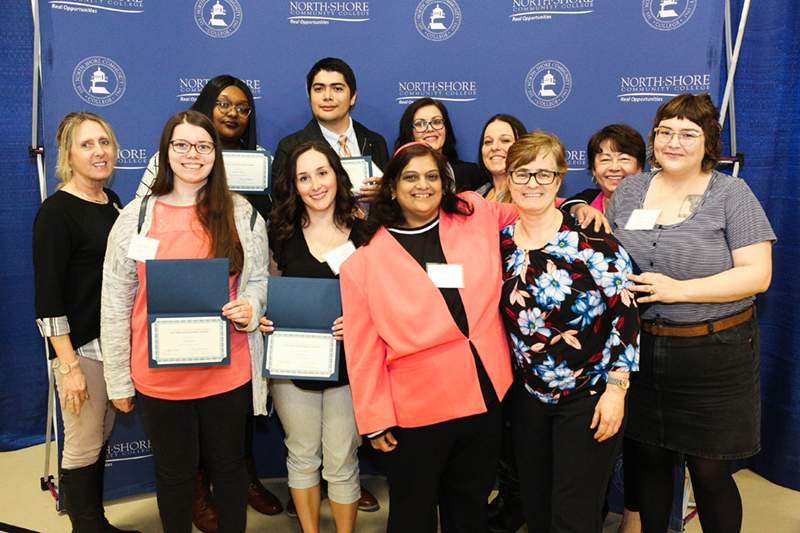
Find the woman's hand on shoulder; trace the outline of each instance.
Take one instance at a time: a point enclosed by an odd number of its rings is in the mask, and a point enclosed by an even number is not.
[[[373,448],[387,453],[392,451],[396,448],[397,444],[397,440],[392,435],[391,431],[387,431],[380,436],[370,439],[371,444]]]
[[[127,398],[117,399],[112,400],[113,404],[118,410],[122,412],[127,413],[133,410],[133,400],[132,396]]]
[[[612,232],[610,224],[602,212],[586,204],[578,204],[570,207],[570,214],[576,217],[578,224],[585,229],[592,223],[594,224],[594,231],[599,233],[602,227],[607,234],[611,234]]]
[[[249,325],[252,318],[252,307],[250,303],[246,298],[231,301],[222,308],[223,312],[223,315],[232,321],[243,326]]]

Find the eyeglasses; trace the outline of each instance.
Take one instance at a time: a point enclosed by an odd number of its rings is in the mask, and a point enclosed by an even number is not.
[[[198,143],[191,143],[185,140],[174,140],[169,143],[174,151],[179,154],[185,154],[189,152],[193,146],[199,155],[208,155],[214,152],[215,148],[215,143],[207,141],[202,141]]]
[[[232,109],[235,109],[237,113],[245,118],[249,117],[252,110],[248,105],[240,104],[235,106],[230,102],[226,100],[221,100],[214,103],[224,114],[228,114]]]
[[[429,125],[434,130],[440,130],[444,128],[444,120],[440,118],[437,118],[430,121],[425,121],[421,120],[415,121],[412,125],[414,130],[419,133],[423,133],[427,130]]]
[[[530,172],[526,170],[513,170],[509,172],[510,179],[513,183],[519,185],[527,185],[532,177],[540,185],[548,185],[553,183],[562,173],[548,170],[541,170],[534,172]]]
[[[655,139],[661,143],[666,144],[670,143],[674,135],[677,135],[680,145],[685,147],[692,146],[699,137],[703,136],[703,133],[689,130],[684,130],[676,132],[667,128],[658,127],[653,130],[655,135]]]

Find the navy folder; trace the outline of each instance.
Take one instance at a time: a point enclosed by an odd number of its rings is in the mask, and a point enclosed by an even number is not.
[[[338,279],[297,278],[287,277],[270,277],[268,283],[266,318],[273,321],[276,332],[284,331],[332,334],[333,322],[342,315],[341,294]],[[334,372],[328,377],[313,377],[296,374],[289,375],[272,373],[265,367],[262,373],[263,377],[310,379],[325,381],[334,381],[338,379],[341,342],[336,340],[336,358]],[[265,363],[268,350],[271,333],[267,333],[265,340]]]
[[[146,264],[149,364],[149,368],[170,368],[180,366],[213,366],[230,364],[230,339],[228,334],[229,322],[222,314],[222,307],[229,302],[229,260],[225,259],[214,259],[147,260]],[[160,363],[153,358],[154,341],[152,324],[159,318],[183,318],[190,320],[199,317],[220,317],[224,322],[225,358],[217,362],[195,362],[188,358],[184,361]]]

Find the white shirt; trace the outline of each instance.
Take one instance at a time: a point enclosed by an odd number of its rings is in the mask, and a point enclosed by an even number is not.
[[[344,134],[348,138],[346,143],[352,157],[357,157],[361,155],[353,125],[352,116],[349,119],[349,125]],[[318,123],[324,138],[330,144],[334,151],[338,154],[340,153],[339,134],[334,133],[322,125]]]

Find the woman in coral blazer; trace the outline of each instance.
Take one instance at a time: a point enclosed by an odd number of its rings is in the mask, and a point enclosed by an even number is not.
[[[487,531],[487,500],[494,483],[502,423],[500,403],[512,381],[510,353],[499,312],[500,282],[499,230],[517,217],[515,206],[489,203],[475,193],[453,195],[445,157],[420,142],[402,146],[388,164],[379,195],[366,222],[369,242],[342,264],[341,277],[348,370],[359,432],[370,436],[373,447],[388,452],[387,471],[391,489],[388,531],[436,532],[437,526],[437,502],[443,531]]]

